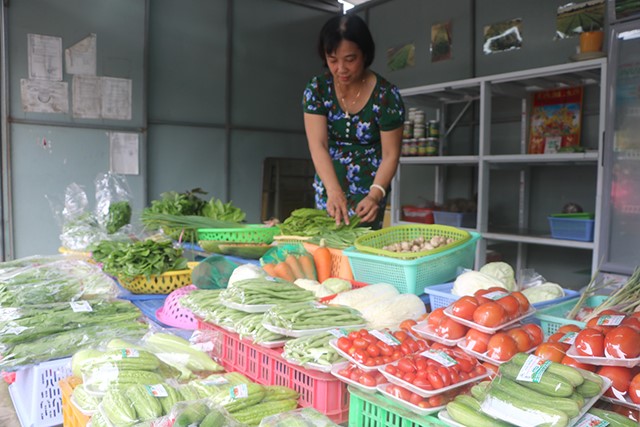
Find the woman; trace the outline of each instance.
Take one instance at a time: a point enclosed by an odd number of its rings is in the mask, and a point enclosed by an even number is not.
[[[316,193],[316,208],[327,210],[339,226],[343,222],[349,225],[349,216],[357,214],[364,225],[377,229],[381,228],[390,184],[397,168],[401,149],[402,127],[404,119],[404,104],[397,88],[382,77],[368,68],[373,61],[375,48],[371,34],[365,22],[356,15],[339,15],[327,21],[320,32],[318,51],[328,71],[311,79],[304,91],[303,104],[305,129],[311,155],[316,171],[314,186]]]

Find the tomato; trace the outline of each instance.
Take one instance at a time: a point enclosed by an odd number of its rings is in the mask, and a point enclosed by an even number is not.
[[[444,387],[444,384],[443,379],[437,371],[432,371],[428,372],[428,379],[432,386],[434,390],[436,390]]]
[[[492,372],[491,377],[489,378],[493,379],[494,376],[498,374],[498,366],[494,364],[487,362],[483,362],[482,364],[487,370],[488,371]]]
[[[380,349],[377,345],[373,344],[371,344],[366,348],[367,354],[371,357],[378,357],[380,354]]]
[[[454,316],[459,317],[466,320],[470,320],[473,318],[473,314],[479,304],[476,298],[472,296],[462,296],[451,305],[451,311]]]
[[[348,334],[348,338],[351,342],[360,336],[357,331],[353,331]]]
[[[416,325],[417,323],[415,320],[411,319],[407,319],[403,321],[402,321],[399,326],[402,330],[409,332],[412,330],[412,326]]]
[[[403,358],[398,361],[398,362],[397,366],[399,370],[406,373],[409,372],[414,372],[416,371],[416,367],[415,363],[411,360],[407,358]]]
[[[488,302],[493,301],[489,299],[484,297],[484,295],[491,292],[489,289],[480,289],[475,292],[473,296],[475,297],[478,303],[478,305]]]
[[[636,331],[640,332],[640,318],[629,316],[628,315],[621,323],[621,325],[633,327]]]
[[[580,332],[581,330],[582,329],[578,326],[573,324],[567,324],[558,328],[557,332],[559,332],[565,334],[569,332]]]
[[[416,353],[419,349],[419,347],[416,341],[411,338],[409,338],[402,344],[406,344],[409,349],[411,353]]]
[[[612,386],[605,393],[606,396],[624,400],[630,385],[631,379],[631,371],[629,368],[616,366],[601,366],[596,373],[612,380]]]
[[[499,326],[507,320],[506,313],[502,306],[495,302],[491,301],[479,305],[475,311],[473,317],[474,322],[480,325],[491,328]]]
[[[443,318],[447,316],[444,313],[444,307],[441,307],[434,310],[429,314],[428,319],[428,326],[433,329],[434,329],[439,325],[440,321]]]
[[[376,386],[376,381],[374,377],[369,373],[366,373],[366,372],[361,375],[359,379],[359,383],[363,385],[368,387],[372,387]]]
[[[406,401],[409,401],[411,397],[412,393],[412,392],[404,388],[399,386],[395,386],[393,394],[394,396]],[[389,390],[389,388],[386,389]]]
[[[561,362],[563,365],[572,366],[572,367],[581,369],[593,372],[597,369],[595,365],[586,364],[579,362],[567,355],[565,355]]]
[[[416,339],[416,342],[418,346],[418,351],[422,352],[428,348],[427,342],[425,340],[421,339]]]
[[[510,295],[516,298],[518,301],[520,305],[520,314],[525,313],[529,310],[530,306],[529,300],[528,300],[524,294],[518,291],[513,291]]]
[[[420,388],[428,390],[433,390],[433,388],[431,384],[427,378],[420,378],[416,376],[416,378],[413,382],[413,385]],[[425,374],[426,376],[426,371]]]
[[[432,407],[436,407],[445,405],[448,402],[445,402],[444,397],[443,395],[436,395],[428,398],[428,402],[431,408]]]
[[[392,335],[399,341],[402,343],[406,340],[409,336],[407,332],[402,330],[398,330],[400,331],[394,331]]]
[[[348,338],[344,337],[340,337],[337,341],[337,345],[340,350],[344,352],[347,352],[351,346],[351,342]]]
[[[409,401],[412,404],[417,406],[418,404],[424,400],[425,399],[421,396],[415,393],[412,393],[412,394]]]
[[[604,334],[599,330],[592,328],[587,328],[578,333],[575,340],[575,347],[578,354],[581,355],[593,357],[604,357]]]
[[[380,342],[376,344],[379,347],[381,355],[384,356],[390,356],[393,354],[394,350],[391,346],[383,342]]]
[[[392,375],[396,375],[397,373],[397,367],[393,365],[386,365],[385,367],[385,371],[390,374]]]
[[[544,334],[540,326],[532,323],[527,323],[523,325],[522,324],[521,329],[525,330],[531,336],[532,340],[532,346],[537,346],[542,343],[544,338]]]
[[[630,326],[623,326],[619,326],[607,333],[604,339],[604,348],[605,356],[609,357],[629,359],[638,357],[640,354],[640,333]]]
[[[365,363],[369,358],[367,354],[365,349],[364,349],[358,348],[360,349],[356,349],[354,353],[352,354],[352,358],[356,361],[360,363]]]
[[[435,342],[430,346],[431,349],[436,350],[444,350],[449,348],[449,347],[441,343]]]
[[[433,331],[439,336],[446,339],[453,340],[461,338],[466,334],[468,328],[449,317],[445,316],[441,320],[438,326]]]
[[[640,404],[640,374],[637,374],[631,379],[630,384],[628,389],[628,393],[631,400],[633,402],[636,404]]]
[[[566,344],[547,342],[543,342],[545,343],[540,344],[536,350],[535,355],[542,358],[542,359],[549,360],[553,362],[561,363],[565,355],[567,349]]]
[[[491,335],[472,328],[466,333],[464,344],[466,348],[472,351],[479,353],[484,353],[487,349],[487,345],[491,336]]]
[[[515,297],[511,295],[506,296],[501,298],[496,301],[499,305],[501,305],[507,314],[508,318],[512,319],[516,317],[520,314],[520,303]]]
[[[517,344],[515,340],[507,334],[503,332],[498,332],[491,337],[487,346],[487,356],[492,359],[499,361],[506,361],[512,358],[517,352],[518,354]]]
[[[532,348],[532,338],[524,329],[518,328],[514,328],[506,331],[506,333],[515,341],[517,346],[518,352],[525,352]]]
[[[353,340],[353,346],[358,349],[366,349],[368,346],[369,345],[367,341],[360,337],[359,337]]]

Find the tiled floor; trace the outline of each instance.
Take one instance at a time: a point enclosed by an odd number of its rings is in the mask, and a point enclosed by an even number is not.
[[[0,380],[0,426],[5,427],[21,427],[15,412],[8,390],[8,386],[4,380]]]

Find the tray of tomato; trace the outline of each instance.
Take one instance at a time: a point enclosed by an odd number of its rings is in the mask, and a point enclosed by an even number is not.
[[[330,341],[329,344],[336,349],[338,353],[349,361],[355,364],[361,369],[367,371],[376,371],[378,367],[382,366],[391,362],[396,361],[406,355],[426,350],[428,346],[426,341],[422,339],[414,337],[404,330],[393,331],[381,330],[383,331],[362,329],[358,331],[352,331],[346,336]]]
[[[377,386],[377,390],[383,395],[401,406],[411,411],[420,415],[428,415],[437,412],[446,407],[446,404],[450,402],[456,395],[457,391],[450,392],[428,397],[424,397],[401,386],[387,383],[383,384]]]
[[[457,343],[458,347],[462,349],[478,359],[492,363],[499,364],[506,362],[511,359],[514,355],[520,352],[528,353],[533,351],[542,343],[543,337],[543,332],[539,325],[533,324],[524,324],[515,326],[505,330],[490,334],[474,329],[469,329],[464,339]]]
[[[442,346],[441,348],[428,350],[419,354],[407,355],[399,360],[379,369],[390,382],[403,387],[423,397],[429,397],[455,389],[469,383],[474,382],[489,376],[486,368],[478,363],[477,359],[456,348],[447,348]]]
[[[513,324],[535,313],[535,309],[521,292],[515,291],[510,293],[501,288],[490,288],[476,291],[473,296],[463,296],[444,309],[444,314],[465,326],[490,334]]]
[[[379,371],[371,372],[362,370],[356,365],[350,362],[343,362],[333,366],[331,373],[334,376],[344,382],[359,389],[369,393],[375,393],[377,390],[376,386],[389,382]]]
[[[578,332],[572,345],[567,351],[567,355],[581,363],[603,366],[617,366],[630,368],[640,364],[640,318],[633,316],[628,316],[608,309],[599,316],[589,320],[586,328]]]
[[[412,331],[421,337],[449,346],[455,346],[459,341],[463,339],[469,328],[444,315],[444,308],[440,308],[433,311],[426,320],[418,323],[412,327]]]

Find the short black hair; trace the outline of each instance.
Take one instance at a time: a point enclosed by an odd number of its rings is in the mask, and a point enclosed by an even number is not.
[[[326,54],[334,53],[342,40],[347,40],[356,43],[363,53],[365,61],[365,68],[370,66],[374,60],[375,52],[375,45],[372,36],[368,27],[364,20],[357,15],[353,14],[347,14],[345,15],[338,15],[330,19],[325,23],[320,32],[318,44],[318,52],[325,66],[327,66],[326,58]]]

